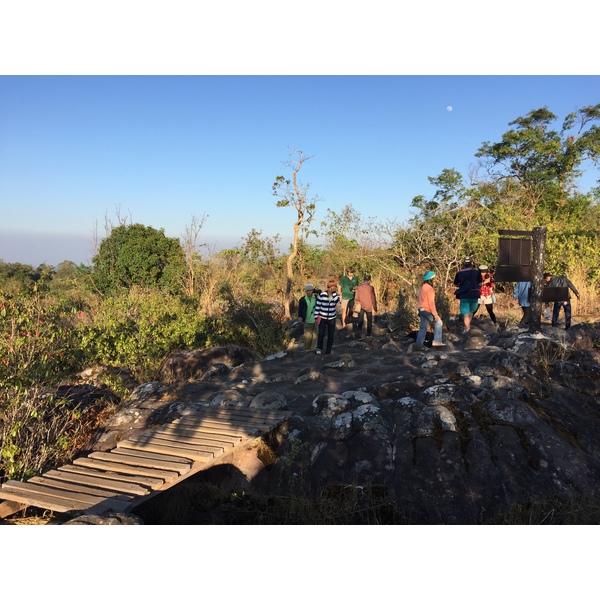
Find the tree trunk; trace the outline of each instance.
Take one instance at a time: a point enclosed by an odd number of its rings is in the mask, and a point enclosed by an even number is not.
[[[532,273],[531,294],[530,309],[529,332],[539,332],[541,328],[542,296],[544,281],[543,277],[545,260],[545,253],[546,231],[546,227],[534,227],[532,244],[533,248],[533,258]]]

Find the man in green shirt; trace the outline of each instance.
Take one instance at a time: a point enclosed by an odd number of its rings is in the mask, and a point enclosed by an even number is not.
[[[353,267],[348,267],[347,271],[347,275],[344,275],[339,282],[338,287],[338,293],[341,298],[341,321],[342,327],[346,327],[346,321],[348,305],[349,301],[354,299],[354,289],[359,283],[358,276],[354,275],[354,271]]]

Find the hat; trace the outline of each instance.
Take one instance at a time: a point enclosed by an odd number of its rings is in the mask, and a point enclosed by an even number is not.
[[[471,257],[469,256],[467,256],[463,261],[463,265],[465,266],[472,265],[473,261]]]
[[[371,280],[371,276],[369,274],[365,274],[363,277],[363,279],[364,281]]]
[[[428,271],[423,277],[423,281],[427,281],[435,277],[435,272],[432,271]]]
[[[480,265],[479,268],[479,270],[484,271],[488,271],[489,269],[487,265]]]
[[[307,283],[305,286],[305,291],[313,290],[314,292],[314,285],[311,283]]]

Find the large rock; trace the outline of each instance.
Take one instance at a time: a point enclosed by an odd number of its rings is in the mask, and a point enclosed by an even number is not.
[[[107,442],[111,434],[170,420],[203,404],[226,404],[293,411],[294,415],[280,432],[274,450],[279,459],[261,469],[259,454],[252,459],[252,477],[246,476],[251,488],[269,494],[301,489],[318,497],[319,491],[330,485],[381,486],[388,499],[414,523],[475,523],[510,510],[516,504],[559,499],[571,500],[597,493],[600,480],[600,361],[595,330],[577,326],[566,332],[543,326],[541,333],[479,329],[475,320],[470,338],[448,335],[444,349],[431,349],[385,332],[360,345],[348,334],[338,331],[331,356],[317,355],[289,349],[259,362],[243,348],[225,348],[174,354],[164,367],[164,382],[152,382],[136,389],[130,402],[105,425],[102,441]]]

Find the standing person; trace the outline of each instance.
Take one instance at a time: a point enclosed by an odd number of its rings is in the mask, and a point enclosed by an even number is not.
[[[371,338],[372,332],[373,313],[377,311],[377,301],[374,289],[370,283],[371,279],[371,275],[365,274],[363,277],[363,283],[355,288],[355,302],[359,302],[361,307],[358,317],[357,330],[356,336],[359,340],[362,336],[365,313],[367,318],[367,329],[366,336]]]
[[[334,338],[337,315],[337,306],[341,301],[337,291],[337,283],[335,279],[330,279],[327,283],[327,289],[318,295],[315,310],[316,320],[318,324],[318,337],[316,354],[321,354],[323,350],[323,343],[326,334],[327,336],[327,343],[325,353],[330,355]]]
[[[460,301],[460,312],[463,316],[465,332],[469,332],[473,315],[478,307],[478,300],[480,296],[480,287],[483,281],[480,271],[474,268],[472,257],[466,257],[463,262],[463,268],[457,272],[454,281],[454,285],[458,287],[454,294]]]
[[[422,344],[425,339],[429,323],[433,323],[434,327],[434,336],[432,346],[438,347],[444,345],[442,342],[442,331],[443,323],[437,311],[435,303],[435,291],[433,285],[433,280],[436,274],[432,271],[428,271],[423,277],[423,283],[420,288],[418,294],[418,310],[420,321],[420,327],[416,338],[416,342]]]
[[[317,347],[318,327],[315,319],[316,297],[314,293],[314,285],[308,282],[305,286],[305,295],[299,300],[298,311],[298,320],[304,324],[304,332],[303,336],[305,353],[315,351]]]
[[[528,326],[530,319],[530,296],[531,282],[527,281],[521,281],[516,283],[513,292],[513,296],[512,305],[520,304],[523,314],[521,320],[518,325],[521,328]]]
[[[355,296],[354,290],[359,284],[358,276],[354,275],[354,271],[353,267],[348,267],[346,276],[345,274],[340,280],[338,286],[338,293],[341,298],[341,321],[342,327],[346,327],[346,322],[348,311],[348,303],[353,300]]]
[[[571,325],[571,319],[572,313],[570,300],[571,296],[569,290],[573,291],[578,300],[580,298],[578,290],[565,275],[554,276],[548,272],[544,273],[545,287],[556,287],[567,288],[568,299],[565,301],[554,302],[552,317],[552,327],[558,327],[558,323],[561,306],[563,306],[565,318],[565,329],[568,330]]]
[[[482,276],[482,283],[480,287],[480,296],[478,299],[478,305],[473,315],[477,312],[479,306],[484,305],[494,325],[497,325],[497,319],[493,309],[495,302],[495,293],[494,295],[495,282],[492,271],[491,273],[487,265],[480,265],[479,270]]]

